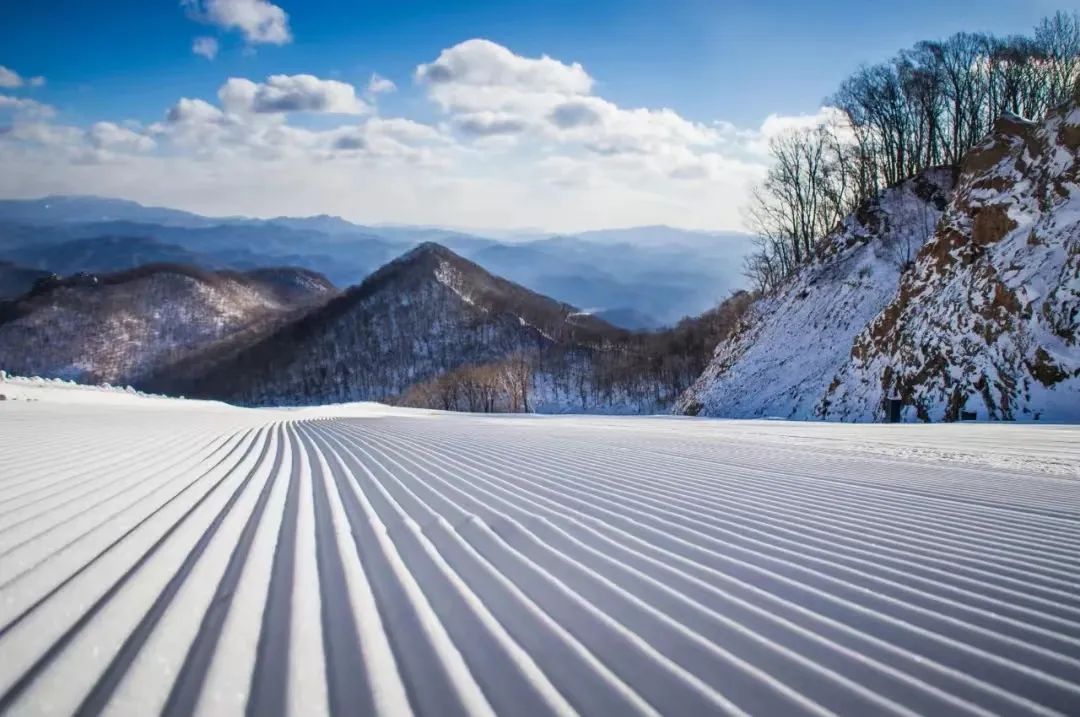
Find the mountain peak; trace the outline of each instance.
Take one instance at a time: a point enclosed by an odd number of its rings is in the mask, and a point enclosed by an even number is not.
[[[399,258],[398,261],[412,261],[427,257],[436,257],[442,259],[453,259],[465,261],[465,259],[443,245],[433,241],[424,241],[414,247]]]

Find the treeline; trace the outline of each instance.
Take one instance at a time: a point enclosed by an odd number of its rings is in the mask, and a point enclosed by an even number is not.
[[[965,153],[989,132],[996,118],[1007,112],[1038,119],[1071,96],[1080,80],[1080,14],[1060,12],[1041,21],[1031,36],[1000,37],[978,33],[958,33],[943,41],[923,41],[880,64],[861,67],[825,102],[837,111],[831,121],[814,128],[785,134],[770,141],[772,164],[765,181],[755,191],[749,211],[749,221],[760,238],[757,251],[746,260],[745,272],[757,290],[768,291],[813,256],[814,245],[842,219],[881,190],[934,165],[957,165]]]
[[[465,366],[443,374],[431,380],[414,385],[392,402],[398,405],[480,413],[509,412],[530,412],[529,398],[532,388],[533,364],[525,354],[519,352],[500,362]]]
[[[563,410],[611,412],[647,412],[666,409],[702,372],[710,360],[717,344],[726,337],[755,298],[741,290],[700,316],[682,320],[677,326],[660,331],[624,334],[619,340],[609,338],[600,344],[555,344],[530,351],[516,351],[504,360],[470,364],[413,385],[392,400],[396,405],[473,412],[521,412]]]

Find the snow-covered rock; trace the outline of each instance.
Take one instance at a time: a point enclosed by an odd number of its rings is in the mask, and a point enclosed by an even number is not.
[[[1080,108],[1074,103],[1058,109],[1038,124],[1009,115],[998,120],[992,135],[966,155],[955,195],[933,239],[923,248],[913,270],[905,275],[894,299],[855,339],[849,362],[838,373],[820,406],[821,416],[869,421],[883,417],[886,398],[902,398],[906,420],[957,420],[963,410],[994,420],[1080,421],[1080,151]]]
[[[719,345],[712,363],[676,406],[676,412],[715,416],[808,418],[814,416],[815,406],[846,359],[853,339],[894,297],[902,271],[932,234],[946,204],[952,184],[951,169],[933,169],[888,190],[856,212],[822,242],[815,261],[804,268],[773,294],[760,299],[746,314],[730,338]]]
[[[891,189],[855,215],[825,241],[819,257],[774,294],[757,302],[733,337],[719,345],[712,364],[676,407],[679,412],[732,417],[774,416],[872,421],[884,419],[889,398],[902,399],[904,420],[957,420],[965,410],[982,419],[1080,421],[1080,192],[1077,157],[1080,140],[1080,109],[1073,101],[1037,124],[1010,115],[1000,119],[989,137],[965,156],[952,192],[948,171],[934,170]]]

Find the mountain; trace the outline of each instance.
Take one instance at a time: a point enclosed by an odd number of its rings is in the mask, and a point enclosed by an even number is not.
[[[888,190],[864,205],[821,242],[816,260],[791,277],[780,289],[756,302],[727,341],[721,343],[712,362],[688,393],[680,399],[678,409],[684,413],[737,417],[762,417],[809,418],[845,359],[857,333],[888,304],[898,287],[903,267],[931,234],[947,202],[952,185],[952,170],[937,168]]]
[[[575,236],[559,236],[530,242],[497,244],[463,254],[490,271],[545,295],[553,296],[596,313],[611,312],[616,324],[629,329],[673,325],[686,316],[695,316],[712,307],[743,284],[742,260],[752,247],[741,237],[712,237],[694,245],[680,245],[674,237],[671,243],[602,243]],[[626,322],[619,317],[635,317]]]
[[[617,329],[572,307],[537,294],[498,277],[440,245],[425,243],[396,259],[327,304],[286,325],[194,382],[188,392],[253,404],[306,404],[377,399],[395,395],[413,384],[461,366],[501,360],[517,352],[541,352],[555,344],[592,344],[621,334]]]
[[[659,328],[660,324],[655,318],[651,316],[632,308],[616,308],[594,312],[593,315],[616,326],[630,330],[649,330]]]
[[[25,266],[62,275],[81,272],[92,273],[106,273],[124,270],[147,264],[165,263],[208,266],[212,264],[207,257],[179,246],[144,237],[108,236],[98,236],[56,243],[41,243],[27,244],[4,251],[4,255]]]
[[[1072,102],[1036,124],[1010,115],[998,120],[992,135],[965,156],[958,185],[944,218],[887,307],[856,337],[849,359],[822,400],[819,414],[833,419],[868,420],[883,415],[887,398],[900,397],[910,420],[957,420],[963,410],[994,420],[1079,421],[1080,408],[1080,105]]]
[[[966,410],[983,419],[1075,421],[1080,419],[1080,191],[1076,164],[1080,141],[1080,110],[1075,102],[1053,112],[1040,124],[1007,116],[998,121],[992,134],[968,153],[956,170],[934,169],[890,189],[860,209],[823,242],[815,260],[750,309],[730,337],[719,344],[711,364],[677,404],[678,412],[714,416],[884,420],[889,399],[901,399],[903,420],[956,420]]]
[[[250,341],[307,308],[327,300],[337,292],[324,278],[288,269],[252,274],[207,271],[182,265],[148,265],[124,272],[100,275],[84,274],[37,283],[31,292],[15,300],[0,304],[0,366],[11,373],[63,378],[89,383],[138,384],[180,360],[223,350],[220,343]]]
[[[128,200],[90,196],[55,195],[37,199],[15,200],[0,200],[0,222],[39,225],[125,221],[181,227],[198,227],[209,226],[221,222],[185,211],[159,207],[149,207]]]
[[[50,276],[50,272],[40,270],[15,264],[7,261],[0,261],[0,302],[13,299],[29,291],[37,281]]]
[[[749,243],[754,236],[739,232],[723,232],[691,230],[662,225],[642,226],[608,229],[590,230],[576,233],[572,235],[586,242],[605,244],[624,244],[654,246],[692,246],[722,243],[732,244]]]
[[[576,236],[516,237],[516,241],[500,241],[447,228],[415,226],[363,226],[332,215],[262,219],[239,217],[211,218],[177,210],[143,206],[131,201],[84,196],[58,196],[39,199],[0,201],[0,259],[43,267],[60,273],[118,271],[145,261],[192,263],[209,268],[248,269],[281,265],[298,266],[322,273],[339,286],[353,285],[402,252],[424,242],[436,242],[495,273],[532,290],[596,312],[608,312],[626,328],[670,326],[687,316],[696,316],[742,285],[742,258],[752,249],[749,235],[690,231],[660,226],[586,232]],[[171,256],[164,247],[134,244],[129,252],[122,247],[122,237],[176,247]],[[45,245],[65,245],[76,240],[85,243],[49,249]],[[89,246],[95,242],[104,244],[99,250]]]
[[[278,217],[264,221],[256,220],[248,220],[253,224],[267,224],[305,231],[313,231],[332,236],[363,234],[372,234],[364,228],[340,217],[326,214],[306,217]]]

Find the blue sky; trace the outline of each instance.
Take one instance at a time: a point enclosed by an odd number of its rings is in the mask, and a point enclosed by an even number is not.
[[[913,0],[903,3],[834,1],[810,3],[781,0],[743,2],[613,0],[526,2],[326,2],[319,0],[204,0],[186,5],[168,0],[4,2],[0,14],[0,64],[24,78],[44,76],[44,86],[0,90],[53,108],[51,125],[85,130],[100,121],[146,135],[149,155],[176,155],[177,144],[165,142],[165,127],[153,128],[182,97],[219,104],[218,91],[229,77],[262,83],[271,75],[308,75],[353,85],[361,98],[373,72],[390,79],[397,89],[368,99],[364,117],[400,118],[454,134],[454,100],[436,99],[432,85],[417,81],[417,67],[470,39],[486,39],[523,59],[551,58],[565,67],[581,66],[592,82],[584,94],[624,110],[673,111],[680,120],[708,128],[722,122],[730,134],[727,153],[712,159],[708,175],[724,174],[723,160],[754,163],[751,132],[761,133],[767,118],[813,116],[838,82],[861,63],[881,60],[918,40],[942,37],[960,29],[1026,34],[1040,18],[1060,8],[1039,0]],[[584,204],[566,214],[567,195],[553,207],[574,224],[631,223],[651,220],[730,229],[740,225],[735,204],[686,218],[687,203],[669,199],[627,209],[625,222],[620,220],[619,203],[637,204],[629,193],[615,200],[608,174],[597,178],[600,163],[554,146],[551,134],[510,145],[508,132],[488,132],[480,143],[453,138],[462,153],[424,180],[429,191],[452,182],[455,198],[471,184],[522,182],[530,166],[541,160],[572,177],[550,185],[569,196],[576,175],[593,182],[589,191],[577,187]],[[361,219],[438,221],[470,224],[511,223],[519,216],[505,208],[487,212],[477,197],[464,212],[405,197],[354,207],[340,191],[322,204],[310,200],[285,202],[294,211],[333,211]],[[199,210],[231,213],[208,168],[187,167],[196,186],[151,192],[144,188],[148,168],[123,167],[114,150],[95,176],[109,175],[104,188],[145,200],[169,201]],[[262,41],[214,13],[213,3],[242,6],[242,11],[280,9],[288,37]],[[0,188],[6,194],[76,189],[88,171],[59,164],[50,174]],[[316,131],[357,122],[332,111],[289,112],[287,125]],[[394,177],[416,183],[416,175],[368,163],[355,176],[358,187]],[[268,213],[251,195],[267,188],[251,182],[258,172],[249,167],[246,194],[235,196],[236,212]],[[671,176],[690,177],[677,164],[684,148],[663,146],[653,137]],[[212,60],[191,52],[195,37],[211,37],[219,48]],[[506,104],[467,108],[488,123],[507,114]],[[603,184],[603,217],[590,217],[588,197]],[[542,222],[545,215],[531,207],[519,213],[523,224]],[[218,175],[229,159],[240,162],[235,152],[214,159]],[[522,185],[516,197],[536,197],[536,188]],[[753,180],[753,171],[741,166],[743,184]],[[704,140],[686,139],[696,155]],[[708,197],[707,187],[696,187],[689,195]],[[604,144],[603,156],[612,157],[618,148]],[[350,177],[334,166],[335,182]],[[686,186],[664,190],[673,196]],[[612,114],[613,123],[631,119]],[[94,163],[84,152],[80,164]]]

